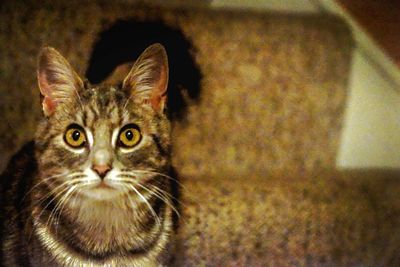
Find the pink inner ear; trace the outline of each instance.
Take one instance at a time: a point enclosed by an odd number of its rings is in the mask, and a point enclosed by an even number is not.
[[[158,111],[159,110],[162,108],[163,108],[163,98],[159,96],[154,96],[156,97],[151,98],[150,102],[153,109]]]
[[[51,100],[52,99],[46,96],[45,96],[43,101],[42,103],[42,107],[44,112],[47,116],[52,114],[55,110],[56,106],[56,102]]]
[[[45,72],[43,71],[38,73],[39,88],[42,95],[46,97],[46,96],[50,96],[50,86],[47,80],[47,76]]]
[[[164,66],[162,66],[160,72],[160,78],[156,85],[156,87],[153,91],[150,101],[151,104],[153,109],[156,110],[163,111],[159,109],[163,109],[167,98],[168,75]]]
[[[55,101],[51,99],[51,87],[47,81],[47,77],[45,72],[39,72],[38,74],[39,88],[41,93],[44,97],[44,99],[42,103],[42,107],[44,112],[46,116],[51,115],[54,111],[56,107],[56,103]]]

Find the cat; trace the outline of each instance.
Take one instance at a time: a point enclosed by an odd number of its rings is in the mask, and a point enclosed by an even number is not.
[[[175,178],[171,176],[171,155],[170,122],[166,113],[168,78],[168,58],[164,47],[160,44],[152,44],[141,54],[119,87],[103,84],[94,86],[81,79],[62,55],[52,47],[43,47],[39,56],[37,74],[44,116],[38,127],[34,141],[27,144],[11,160],[0,181],[0,266],[163,266],[168,263],[173,245],[175,205],[173,186]]]

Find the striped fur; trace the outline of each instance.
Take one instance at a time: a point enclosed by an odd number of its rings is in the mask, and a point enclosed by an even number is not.
[[[70,81],[76,78],[66,61],[55,50],[44,54],[48,57],[44,69],[39,65],[39,84],[43,95],[52,105],[49,110],[47,101],[43,102],[46,117],[39,125],[34,142],[27,145],[13,158],[1,179],[1,233],[0,238],[1,266],[158,266],[166,264],[171,246],[170,238],[173,233],[173,216],[177,213],[172,189],[175,178],[171,177],[170,148],[170,123],[163,109],[165,100],[161,94],[165,94],[168,64],[162,45],[154,45],[141,56],[148,62],[136,62],[141,67],[139,73],[133,69],[126,79],[133,83],[134,87],[127,85],[120,87],[105,85],[93,86],[87,83]],[[131,123],[138,125],[142,135],[140,143],[131,149],[122,150],[116,141],[120,128]],[[67,146],[63,138],[65,131],[72,124],[79,124],[85,131],[88,145],[78,150]],[[91,169],[96,153],[101,149],[111,161],[111,169],[103,180]],[[139,92],[141,79],[146,81],[146,90],[152,90],[150,94]],[[160,64],[160,71],[149,74],[145,67],[150,63],[149,72]],[[108,181],[112,188],[102,186]],[[158,105],[153,105],[155,95]],[[45,77],[57,77],[51,81]],[[53,64],[55,54],[57,64]],[[55,70],[58,76],[52,76]]]

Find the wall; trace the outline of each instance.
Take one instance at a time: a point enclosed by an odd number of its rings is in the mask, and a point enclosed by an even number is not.
[[[400,167],[400,95],[393,84],[377,69],[361,51],[356,50],[353,56],[352,71],[349,85],[350,89],[345,118],[345,125],[343,130],[341,143],[337,160],[338,167],[347,168],[368,168],[375,167],[382,168],[387,167],[392,168],[396,168]]]

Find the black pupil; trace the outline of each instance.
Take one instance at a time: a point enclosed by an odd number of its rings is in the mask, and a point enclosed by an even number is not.
[[[133,134],[131,130],[129,130],[125,132],[125,135],[127,139],[131,141],[133,138]]]
[[[72,137],[74,141],[78,141],[80,137],[81,133],[77,130],[76,130],[72,133]]]

